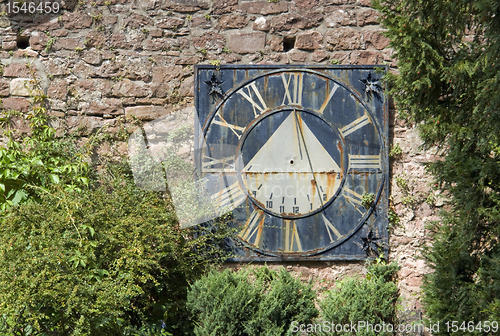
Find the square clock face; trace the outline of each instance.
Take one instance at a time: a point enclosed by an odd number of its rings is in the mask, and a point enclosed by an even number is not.
[[[360,260],[382,252],[387,245],[388,205],[388,115],[387,100],[380,80],[387,68],[382,66],[281,66],[255,65],[219,66],[200,65],[195,67],[195,102],[197,122],[195,126],[196,166],[214,207],[224,213],[230,213],[231,223],[238,231],[237,238],[228,241],[228,246],[234,253],[233,261],[330,260]]]

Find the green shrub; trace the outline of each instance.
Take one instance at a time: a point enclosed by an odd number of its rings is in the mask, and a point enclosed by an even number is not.
[[[383,264],[373,264],[369,266],[366,279],[346,279],[340,282],[336,288],[332,289],[320,303],[321,313],[321,319],[320,326],[325,320],[332,324],[328,326],[339,324],[352,326],[351,325],[359,326],[357,321],[363,321],[373,325],[386,323],[394,325],[396,317],[396,303],[398,296],[398,290],[397,285],[392,281],[398,267],[395,263],[387,265]],[[391,335],[394,333],[388,332],[376,332],[367,328],[357,328],[357,332],[348,332],[334,333],[337,335],[352,335],[361,336],[384,335]],[[332,333],[324,329],[320,335],[331,335]]]
[[[0,319],[0,334],[7,335],[158,335],[160,330],[172,332],[177,335],[190,334],[190,324],[185,306],[188,284],[198,278],[207,265],[216,263],[222,259],[216,244],[225,236],[223,232],[205,232],[192,239],[194,230],[179,230],[173,207],[169,201],[160,197],[158,193],[142,191],[136,188],[131,178],[120,171],[114,171],[101,177],[99,186],[78,191],[68,191],[60,187],[47,191],[38,188],[37,202],[29,201],[9,210],[0,225]],[[126,176],[122,178],[111,178],[106,176]]]
[[[78,189],[89,184],[89,167],[87,160],[90,156],[90,149],[86,146],[79,148],[75,145],[75,139],[67,137],[63,138],[57,138],[55,129],[50,126],[50,117],[47,108],[47,97],[43,92],[40,79],[32,66],[28,64],[28,69],[31,74],[31,78],[26,84],[30,91],[30,106],[29,111],[23,113],[16,111],[5,110],[0,99],[0,136],[4,143],[0,147],[0,215],[9,208],[25,202],[36,195],[34,188],[55,185],[61,185],[68,189]],[[27,128],[19,127],[19,123],[28,127]]]
[[[189,290],[187,305],[191,312],[196,325],[194,331],[195,335],[222,335],[226,336],[237,335],[253,335],[257,336],[266,335],[291,335],[290,325],[292,321],[307,323],[319,314],[314,304],[315,294],[310,285],[303,284],[299,279],[295,279],[282,267],[278,272],[265,267],[254,269],[246,269],[236,272],[226,269],[221,272],[214,271],[194,283]]]

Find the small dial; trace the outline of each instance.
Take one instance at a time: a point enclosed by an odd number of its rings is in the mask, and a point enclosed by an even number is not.
[[[328,204],[339,188],[343,174],[342,159],[341,155],[343,146],[342,138],[319,116],[313,112],[299,109],[284,109],[268,114],[259,120],[247,133],[241,145],[241,160],[244,166],[241,170],[242,179],[248,193],[254,203],[264,211],[286,218],[294,218],[312,214]],[[267,139],[261,147],[255,147],[256,143],[263,142],[256,139]]]

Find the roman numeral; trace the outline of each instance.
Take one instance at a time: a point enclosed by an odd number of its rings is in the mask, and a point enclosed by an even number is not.
[[[335,227],[326,217],[323,213],[322,216],[322,217],[330,239],[330,242],[332,242],[342,237],[342,236],[338,230]],[[332,233],[336,236],[336,239],[333,238]]]
[[[380,155],[349,155],[349,170],[355,169],[356,170],[381,170],[381,160]]]
[[[242,239],[250,243],[252,238],[255,236],[253,243],[255,246],[259,247],[261,239],[264,223],[265,218],[263,210],[259,210],[253,212],[250,216],[244,227],[238,235]]]
[[[302,105],[302,101],[303,79],[303,73],[292,73],[288,75],[288,79],[287,81],[285,73],[282,73],[281,76],[285,90],[285,95],[283,99],[282,105]],[[293,76],[293,92],[290,92],[290,84],[292,80]]]
[[[318,113],[323,114],[324,111],[332,97],[336,91],[339,87],[340,86],[335,83],[333,83],[333,87],[330,92],[329,95],[322,105],[320,109],[319,108]]]
[[[215,194],[211,197],[214,203],[214,207],[223,208],[229,206],[232,208],[234,208],[241,204],[246,198],[245,194],[239,187],[238,181],[231,185]]]
[[[285,224],[285,231],[284,233],[285,237],[285,241],[284,252],[303,252],[298,232],[296,226],[295,221],[291,220],[284,220]]]
[[[220,114],[220,112],[217,112],[212,121],[213,124],[216,124],[228,128],[240,139],[245,129],[245,127],[241,127],[239,126],[233,125],[224,120],[224,119]],[[217,118],[219,119],[221,120],[217,120]]]
[[[366,113],[366,111],[365,110],[365,114],[361,117],[355,120],[349,124],[344,127],[340,129],[340,131],[344,137],[350,134],[371,122],[370,118],[369,117]]]
[[[252,104],[253,109],[255,117],[256,117],[267,110],[268,108],[266,104],[256,86],[255,82],[251,82],[253,83],[247,85],[236,92],[241,95],[248,101]],[[255,101],[252,97],[252,89],[256,96],[260,103],[260,104]],[[247,91],[246,93],[244,89],[248,90]],[[259,114],[257,110],[261,112]]]
[[[202,164],[202,171],[211,173],[232,172],[236,172],[235,166],[235,162],[233,157],[227,157],[219,159],[210,157],[206,155],[203,155]],[[213,166],[219,166],[219,168],[213,168]]]
[[[361,195],[350,189],[346,187],[345,187],[341,190],[343,191],[343,195],[347,200],[349,202],[362,214],[364,214],[356,205],[363,207],[362,204],[362,195]]]

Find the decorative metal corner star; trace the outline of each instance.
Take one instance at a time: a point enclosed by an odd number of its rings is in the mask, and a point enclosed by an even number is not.
[[[382,100],[381,96],[380,95],[383,91],[382,87],[379,82],[379,79],[373,77],[371,72],[369,73],[366,79],[362,79],[360,80],[365,86],[365,92],[369,101],[371,99],[374,97],[380,101]]]
[[[212,73],[211,79],[209,81],[205,81],[206,84],[210,86],[210,90],[208,94],[212,96],[213,101],[211,102],[214,103],[224,95],[224,93],[220,85],[224,82],[223,80],[219,80],[215,74],[216,73]]]
[[[367,256],[374,254],[377,254],[378,252],[382,247],[381,243],[376,242],[382,239],[381,238],[375,237],[371,228],[367,236],[368,237],[363,238],[363,236],[361,239],[363,243],[363,245],[362,250],[366,252]]]

